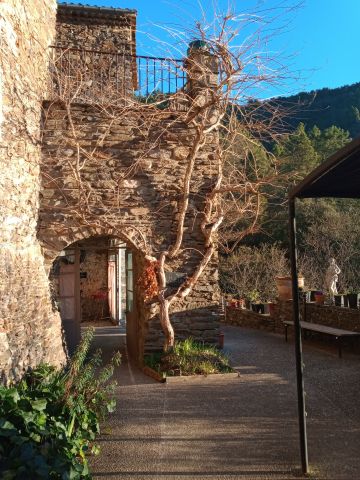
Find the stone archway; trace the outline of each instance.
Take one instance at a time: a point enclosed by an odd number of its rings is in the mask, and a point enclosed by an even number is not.
[[[42,226],[39,231],[38,236],[42,249],[46,265],[49,269],[53,262],[59,254],[63,250],[73,243],[93,237],[105,237],[105,236],[117,238],[121,240],[132,249],[145,255],[148,249],[145,238],[140,230],[129,225],[121,226],[121,228],[115,228],[104,226],[72,226],[64,231],[63,225],[59,224],[48,224]]]
[[[132,229],[125,230],[121,236],[115,235],[114,229],[92,229],[85,228],[69,232],[67,236],[53,236],[52,241],[43,242],[43,249],[55,302],[53,301],[54,308],[58,308],[69,350],[71,354],[80,339],[80,330],[82,321],[86,321],[91,324],[91,320],[111,318],[111,307],[109,300],[110,292],[109,279],[110,271],[113,266],[111,260],[111,255],[115,255],[119,246],[127,250],[122,259],[124,264],[126,254],[126,269],[123,265],[123,279],[119,278],[120,273],[117,274],[117,288],[121,290],[126,299],[126,306],[117,304],[119,311],[122,307],[127,313],[122,318],[122,327],[126,327],[126,336],[127,350],[131,358],[138,364],[142,365],[144,345],[144,334],[149,312],[143,300],[143,293],[140,288],[137,280],[143,271],[145,260],[145,253],[141,250],[142,244],[140,235],[134,235]],[[120,319],[120,315],[114,318],[115,322]],[[119,296],[119,290],[114,294]]]

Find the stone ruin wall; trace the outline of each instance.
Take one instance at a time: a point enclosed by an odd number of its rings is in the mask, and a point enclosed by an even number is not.
[[[144,251],[155,254],[169,244],[169,232],[175,238],[175,209],[179,191],[178,183],[185,170],[185,158],[193,143],[194,135],[187,125],[179,123],[171,113],[163,115],[157,125],[150,109],[121,110],[112,100],[112,84],[106,99],[101,95],[92,97],[90,102],[80,94],[70,108],[71,122],[61,102],[46,104],[43,144],[43,182],[39,231],[48,266],[63,247],[78,240],[96,235],[112,235],[126,241],[134,253],[135,270],[141,272],[144,266]],[[101,15],[90,9],[72,11],[70,6],[58,11],[56,45],[79,47],[94,51],[123,51],[127,41],[127,52],[135,53],[135,15],[132,11],[105,12]],[[218,332],[220,295],[218,285],[217,258],[213,258],[203,276],[187,299],[176,306],[172,317],[177,339],[191,335],[200,340],[216,343]],[[184,257],[170,265],[171,271],[180,271],[183,275],[192,274],[201,257],[203,249],[203,236],[200,229],[200,219],[196,212],[203,208],[204,193],[217,173],[214,163],[214,150],[218,144],[218,136],[214,134],[208,138],[207,144],[200,154],[195,167],[197,177],[192,186],[190,214],[187,219],[184,244],[187,248]],[[156,310],[144,305],[143,292],[135,284],[137,311],[139,353],[160,349],[163,344],[163,336]],[[78,207],[79,185],[72,170],[78,158],[76,143],[81,148],[82,181],[91,186],[92,212],[84,217]],[[133,64],[124,62],[125,77],[135,79]],[[98,61],[97,54],[88,51],[88,64]],[[76,51],[72,53],[82,61],[82,52]],[[166,132],[159,143],[158,134],[166,128]],[[77,138],[74,144],[72,126],[75,126]],[[137,88],[134,80],[131,87]]]
[[[61,322],[58,314],[52,311],[48,281],[40,246],[36,238],[36,231],[39,202],[40,132],[41,98],[46,86],[47,66],[47,47],[54,39],[56,4],[55,0],[9,0],[0,4],[0,161],[1,165],[0,188],[0,220],[1,224],[0,239],[1,252],[0,261],[0,365],[2,381],[18,379],[26,369],[42,362],[49,362],[57,366],[65,360],[65,356],[62,343]]]
[[[54,42],[56,3],[52,0],[13,0],[1,4],[1,69],[0,150],[2,170],[1,183],[1,207],[0,312],[0,367],[3,381],[18,379],[27,368],[45,361],[60,366],[65,360],[61,322],[58,312],[53,310],[47,275],[52,262],[63,248],[76,241],[96,235],[112,235],[129,240],[135,253],[135,267],[139,272],[144,268],[143,246],[140,232],[146,236],[150,251],[157,252],[174,226],[174,207],[178,192],[177,182],[184,169],[184,156],[192,144],[193,138],[187,126],[178,124],[169,129],[161,144],[141,158],[141,166],[131,178],[125,179],[121,185],[118,220],[110,224],[95,212],[91,222],[77,217],[64,203],[64,197],[58,187],[65,188],[71,205],[76,204],[76,188],[69,172],[69,160],[73,155],[73,142],[69,140],[69,127],[63,107],[58,104],[44,104],[48,114],[44,130],[43,157],[40,156],[40,123],[42,96],[49,86],[46,47]],[[155,124],[150,132],[144,132],[137,122],[140,118],[120,117],[112,125],[106,140],[99,150],[104,156],[101,170],[98,157],[95,163],[88,162],[84,173],[96,189],[101,190],[102,200],[113,205],[114,198],[113,184],[118,185],[122,170],[135,163],[149,138],[158,132]],[[217,261],[215,257],[192,293],[186,300],[176,305],[173,320],[178,339],[191,334],[196,338],[212,342],[217,340],[219,313],[219,292],[217,282]],[[190,274],[199,260],[203,246],[196,210],[203,198],[201,194],[213,177],[212,152],[218,141],[215,134],[208,142],[197,164],[198,179],[193,186],[191,199],[193,212],[186,225],[185,244],[194,249],[185,251],[181,267],[175,263],[169,267]],[[136,300],[138,307],[138,340],[140,353],[160,348],[163,340],[156,311],[144,306],[142,292],[138,289]],[[94,105],[79,104],[72,107],[72,115],[83,131],[81,144],[85,150],[97,141],[105,122]],[[59,27],[58,41],[62,41],[62,34],[77,36],[75,24]],[[43,187],[39,197],[39,177],[41,164]],[[99,28],[95,27],[83,30],[85,36]],[[41,202],[41,215],[38,223],[39,198]],[[172,122],[171,114],[163,122]],[[134,85],[134,71],[129,75]],[[37,228],[41,245],[41,249],[36,236]],[[141,125],[146,125],[146,119],[142,118]]]
[[[61,78],[60,82],[64,95],[78,88],[77,99],[91,104],[94,98],[112,99],[114,104],[118,103],[119,96],[130,95],[137,84],[136,49],[136,11],[125,9],[85,8],[79,5],[59,4],[57,12],[57,20],[55,44],[57,48],[53,52],[55,76],[61,71],[66,72],[68,78]]]
[[[122,9],[120,12],[113,9],[99,8],[88,9],[74,5],[63,5],[59,4],[57,12],[56,45],[68,48],[74,48],[84,50],[104,51],[113,52],[123,52],[130,55],[136,54],[135,47],[136,19],[136,11],[128,9]]]
[[[143,267],[144,237],[149,253],[156,254],[174,237],[176,224],[174,210],[179,192],[178,184],[184,173],[186,164],[185,158],[193,143],[193,133],[187,125],[174,122],[171,112],[156,125],[146,120],[146,114],[134,116],[115,115],[112,109],[112,121],[109,129],[109,119],[94,106],[77,104],[71,107],[72,123],[80,133],[79,140],[83,152],[94,152],[87,156],[82,168],[82,180],[90,183],[94,202],[92,209],[83,217],[78,207],[78,184],[73,174],[72,165],[77,162],[77,150],[74,146],[66,112],[61,105],[52,103],[48,107],[44,130],[43,153],[43,168],[47,175],[43,179],[39,233],[49,265],[65,246],[83,238],[95,235],[112,235],[126,241],[133,249],[139,270]],[[172,318],[177,337],[182,338],[191,335],[200,340],[216,343],[218,333],[220,296],[218,285],[217,259],[214,258],[193,291],[186,299],[175,306]],[[180,260],[174,261],[170,268],[185,274],[192,274],[201,257],[203,249],[203,237],[197,212],[203,208],[204,192],[216,174],[214,152],[218,139],[216,134],[209,137],[196,162],[196,179],[192,185],[191,212],[186,221],[184,243],[187,249]],[[156,310],[144,306],[142,293],[138,287],[137,292],[140,352],[158,350],[163,345],[163,336]],[[160,143],[151,149],[152,141],[167,123],[168,128]],[[135,173],[129,176],[125,173],[136,164]],[[106,207],[111,209],[105,214]]]

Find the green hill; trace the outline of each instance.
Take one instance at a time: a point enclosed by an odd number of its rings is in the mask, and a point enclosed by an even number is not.
[[[308,92],[302,92],[296,95],[288,97],[279,97],[271,101],[290,109],[291,113],[287,118],[287,122],[291,129],[295,129],[300,122],[303,122],[307,131],[315,125],[322,130],[333,125],[349,131],[351,137],[353,138],[360,135],[360,82],[354,84],[332,89],[326,88],[319,90]]]

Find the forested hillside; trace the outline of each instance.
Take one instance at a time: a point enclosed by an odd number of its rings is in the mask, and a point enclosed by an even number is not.
[[[325,88],[320,90],[308,92],[302,92],[296,95],[288,97],[280,97],[275,100],[276,103],[291,109],[292,114],[287,119],[288,124],[295,129],[301,121],[304,124],[307,131],[315,125],[322,130],[334,125],[348,131],[353,139],[360,134],[360,82],[354,84],[333,89]]]
[[[323,89],[316,92],[301,93],[292,97],[273,99],[271,107],[254,100],[245,108],[250,108],[257,118],[265,118],[280,105],[289,112],[286,120],[288,133],[281,136],[276,144],[259,141],[259,148],[254,153],[258,169],[268,169],[271,173],[271,167],[264,152],[269,147],[275,157],[279,174],[277,181],[263,189],[259,210],[259,217],[257,225],[232,254],[221,258],[221,282],[223,290],[250,299],[270,299],[276,297],[275,276],[289,274],[288,251],[288,221],[287,192],[311,171],[353,138],[360,135],[360,83],[335,89]],[[322,290],[324,275],[330,258],[335,258],[341,269],[338,286],[339,290],[360,292],[360,241],[359,206],[358,201],[337,199],[305,199],[297,203],[297,226],[300,269],[305,278],[306,286]]]

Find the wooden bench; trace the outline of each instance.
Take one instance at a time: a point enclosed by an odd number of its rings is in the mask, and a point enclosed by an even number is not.
[[[360,337],[360,332],[356,332],[352,331],[335,328],[309,322],[304,321],[300,321],[301,328],[304,332],[311,331],[324,334],[330,335],[335,337],[338,342],[339,354],[339,358],[343,357],[342,356],[342,342],[344,337],[351,337],[353,338]],[[287,343],[288,337],[288,326],[294,326],[294,321],[283,321],[285,329],[285,339]]]

